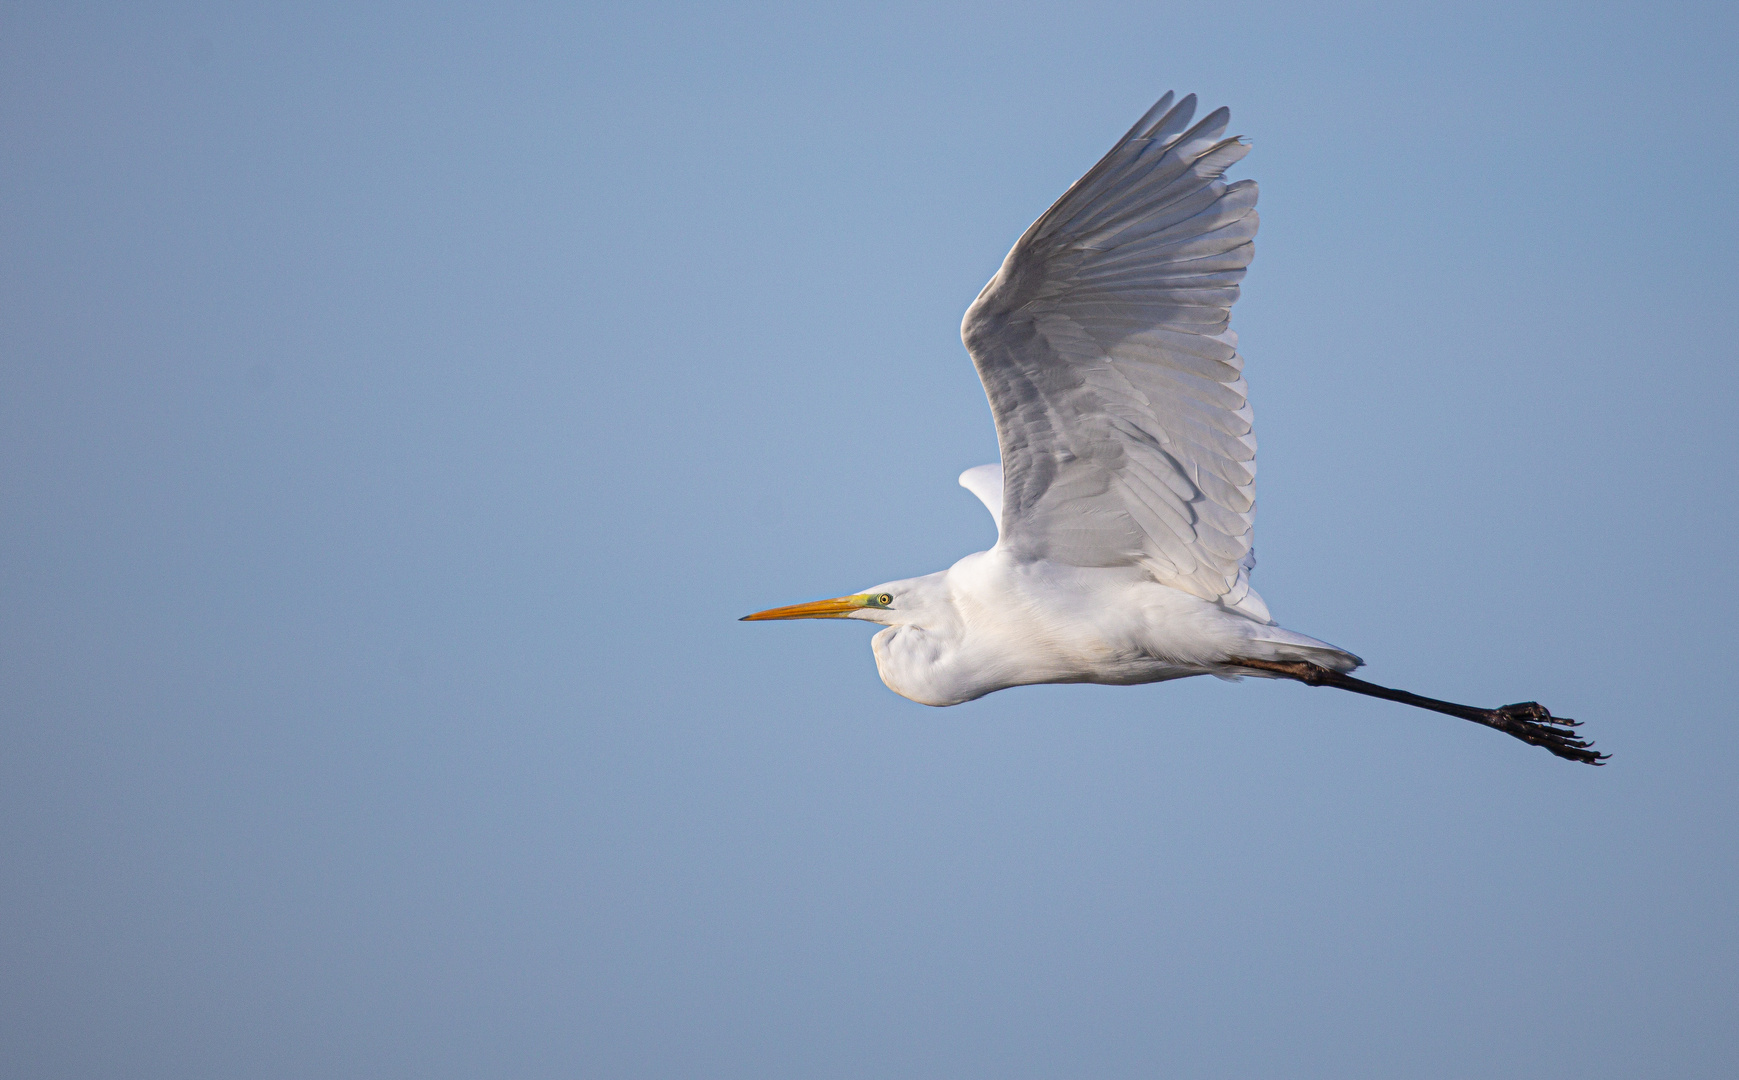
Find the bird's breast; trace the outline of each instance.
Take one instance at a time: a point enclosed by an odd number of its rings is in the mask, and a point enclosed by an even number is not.
[[[894,626],[881,631],[871,640],[879,674],[888,688],[911,700],[934,707],[960,704],[1002,689],[1028,684],[1074,682],[1135,683],[1173,676],[1161,672],[1152,658],[1127,645],[1087,631],[1064,636],[1045,634],[1042,626],[1010,625],[1007,621],[993,628],[981,627],[942,632],[915,626]]]
[[[880,677],[891,690],[913,701],[932,706],[948,706],[974,699],[991,690],[975,688],[969,665],[961,664],[957,649],[940,634],[918,626],[901,625],[887,627],[872,638],[872,648]]]

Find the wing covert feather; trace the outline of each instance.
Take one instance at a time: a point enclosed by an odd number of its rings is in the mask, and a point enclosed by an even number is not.
[[[1248,152],[1245,143],[1224,136],[1230,112],[1219,108],[1191,127],[1196,98],[1167,95],[1021,237],[967,313],[961,331],[990,399],[1002,454],[1001,546],[1027,556],[1086,566],[1144,565],[1158,580],[1267,622],[1269,613],[1249,587],[1256,450],[1242,369],[1229,319],[1258,229],[1254,181],[1224,182],[1223,172]]]

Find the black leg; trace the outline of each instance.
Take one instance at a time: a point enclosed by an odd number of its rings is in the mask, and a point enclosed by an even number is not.
[[[1544,707],[1534,702],[1519,703],[1489,710],[1447,702],[1377,685],[1308,662],[1279,662],[1234,657],[1228,664],[1272,672],[1315,686],[1328,686],[1455,716],[1491,727],[1566,759],[1593,765],[1602,765],[1611,756],[1594,751],[1591,743],[1578,737],[1574,729],[1580,726],[1577,721],[1552,716]]]

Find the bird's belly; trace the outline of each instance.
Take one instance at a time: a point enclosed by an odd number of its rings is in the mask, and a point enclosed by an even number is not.
[[[1132,645],[1097,636],[1077,637],[1069,641],[977,635],[965,640],[946,640],[912,627],[892,627],[877,634],[872,643],[880,676],[891,690],[919,703],[936,706],[956,705],[1013,686],[1049,683],[1090,683],[1128,685],[1168,680],[1203,673],[1199,667],[1186,667],[1155,657]]]

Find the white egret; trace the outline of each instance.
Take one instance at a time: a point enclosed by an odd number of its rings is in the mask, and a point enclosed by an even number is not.
[[[1605,757],[1535,702],[1482,710],[1381,687],[1348,676],[1363,661],[1341,648],[1279,627],[1250,583],[1256,443],[1229,311],[1254,252],[1257,184],[1221,178],[1248,150],[1240,139],[1224,137],[1230,114],[1223,107],[1192,126],[1194,94],[1174,103],[1169,93],[1022,235],[965,315],[961,333],[987,392],[998,435],[1001,463],[970,469],[959,478],[998,521],[998,542],[936,574],[886,583],[856,594],[758,612],[746,620],[845,618],[884,624],[871,641],[879,672],[889,689],[920,703],[946,707],[1017,685],[1062,682],[1137,684],[1201,675],[1288,678],[1393,700],[1485,724],[1572,760],[1598,765]]]

